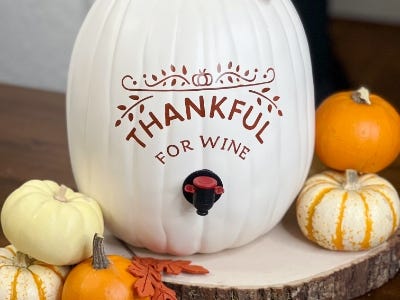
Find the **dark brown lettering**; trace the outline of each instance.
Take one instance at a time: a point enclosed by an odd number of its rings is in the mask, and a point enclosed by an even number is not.
[[[238,154],[238,152],[241,146],[241,143],[238,144],[240,145],[236,145],[236,142],[232,139],[229,146],[228,147],[227,151],[230,151],[233,147],[233,152],[236,154]]]
[[[220,136],[219,136],[213,140],[212,137],[207,137],[209,138],[205,141],[204,137],[203,136],[202,134],[200,137],[202,144],[203,148],[205,148],[209,145],[212,147],[210,148],[215,148],[215,147],[218,142],[220,138]]]
[[[183,140],[179,142],[181,143],[184,153],[185,152],[187,152],[187,150],[195,150],[191,147],[190,146],[190,141],[188,140]]]
[[[150,130],[151,127],[155,125],[160,129],[163,129],[163,127],[161,123],[157,118],[151,111],[149,114],[149,115],[151,119],[151,122],[147,124],[146,124],[141,120],[140,119],[139,123],[144,131],[146,132],[148,136],[152,138],[153,136],[152,132]]]
[[[220,106],[228,99],[225,97],[223,97],[220,101],[216,102],[217,101],[217,97],[215,96],[213,96],[211,105],[210,110],[210,118],[214,118],[215,113],[216,111],[223,120],[225,117],[225,116]]]
[[[136,132],[136,128],[133,128],[130,132],[126,137],[127,142],[128,141],[132,138],[142,147],[145,148],[146,146],[146,145],[142,140],[137,137]]]
[[[267,121],[264,124],[256,134],[255,136],[260,143],[261,144],[265,143],[264,142],[262,138],[261,139],[261,135],[269,124],[271,122]]]
[[[247,146],[243,146],[242,150],[238,156],[243,160],[247,159],[246,158],[247,153],[251,151],[250,150]]]
[[[254,124],[249,125],[247,121],[254,107],[252,106],[251,106],[244,115],[242,125],[243,123],[244,128],[248,130],[252,130],[256,128],[262,116],[262,113],[259,113],[253,123]]]
[[[201,96],[199,98],[199,106],[198,106],[189,98],[185,98],[185,102],[186,114],[187,120],[191,120],[192,117],[191,110],[194,110],[199,116],[203,118],[205,117],[205,113],[204,98],[205,97]]]
[[[228,119],[231,120],[232,120],[234,114],[236,113],[240,114],[242,112],[241,109],[238,108],[238,105],[243,106],[247,103],[246,102],[239,100],[235,99],[232,105],[232,106]]]
[[[164,111],[165,117],[165,126],[170,126],[171,122],[172,121],[176,119],[180,119],[178,120],[183,121],[185,120],[183,116],[176,110],[172,104],[166,102]]]

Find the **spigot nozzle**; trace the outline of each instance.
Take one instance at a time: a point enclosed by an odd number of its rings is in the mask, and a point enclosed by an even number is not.
[[[215,174],[208,170],[202,170],[192,173],[185,181],[183,187],[184,194],[186,198],[197,210],[197,214],[201,216],[205,216],[224,191],[220,178]]]

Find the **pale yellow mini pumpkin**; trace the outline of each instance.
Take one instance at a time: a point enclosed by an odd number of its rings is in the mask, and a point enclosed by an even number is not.
[[[399,225],[399,213],[400,209],[398,193],[388,181],[375,174],[365,174],[359,177],[356,171],[347,169],[345,173],[327,171],[310,177],[306,182],[297,200],[296,210],[298,223],[301,230],[307,238],[323,247],[334,250],[346,250],[351,251],[368,249],[383,243],[395,232]]]
[[[10,245],[0,249],[0,299],[20,300],[24,299],[35,300],[51,300],[60,299],[64,280],[70,269],[68,266],[56,266],[47,264],[36,260],[16,250],[14,246]]]
[[[57,265],[69,265],[77,263],[91,256],[92,250],[92,240],[95,233],[103,234],[104,222],[100,207],[95,200],[49,180],[30,180],[10,194],[6,200],[1,212],[1,222],[4,234],[9,241],[20,251],[47,263]]]

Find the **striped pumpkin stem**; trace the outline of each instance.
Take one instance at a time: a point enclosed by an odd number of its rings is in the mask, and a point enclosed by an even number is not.
[[[358,183],[359,177],[357,171],[352,169],[347,169],[345,172],[346,175],[345,178],[344,188],[347,190],[357,190],[360,188],[359,181]]]

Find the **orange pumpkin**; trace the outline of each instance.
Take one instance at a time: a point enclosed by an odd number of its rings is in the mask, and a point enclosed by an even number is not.
[[[398,112],[382,97],[372,94],[364,87],[355,92],[340,92],[332,95],[323,101],[316,111],[316,125],[315,150],[318,157],[326,166],[338,170],[354,169],[363,173],[375,173],[381,171],[395,160],[400,150],[400,120]]]
[[[104,252],[103,238],[96,234],[93,243],[93,254],[92,258],[87,259],[73,268],[65,281],[62,293],[62,300],[85,300],[89,299],[104,300],[129,300],[138,299],[147,300],[150,298],[141,298],[133,291],[133,286],[137,279],[127,271],[128,267],[131,263],[130,259],[117,255],[110,255],[106,256]]]

